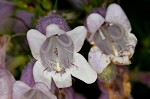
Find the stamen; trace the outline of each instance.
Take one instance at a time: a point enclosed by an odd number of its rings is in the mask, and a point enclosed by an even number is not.
[[[57,61],[56,63],[56,67],[55,65],[54,68],[57,72],[59,72],[63,69],[62,68],[60,65],[60,61]]]
[[[112,37],[108,32],[107,33],[105,29],[107,27],[114,25],[112,23],[109,23],[109,24],[108,23],[104,25],[105,26],[104,28],[101,28],[102,29],[102,31],[100,29],[98,30],[102,38],[102,40],[105,40],[105,36],[106,36],[107,39],[108,39],[108,40],[111,43],[112,51],[113,51],[113,53],[115,56],[119,56],[119,52],[118,53],[117,46],[116,46],[115,42]],[[104,36],[104,35],[106,35]],[[103,31],[103,32],[102,32]]]
[[[56,70],[58,72],[62,71],[63,68],[66,68],[62,65],[61,64],[61,63],[59,59],[55,59],[55,61],[51,61],[45,58],[46,63],[50,65],[51,66],[49,66],[51,70]]]
[[[53,68],[58,72],[60,72],[62,69],[63,68],[58,65],[57,65]]]
[[[119,56],[119,54],[117,49],[114,43],[112,43],[112,46],[113,52],[115,56]]]
[[[50,64],[50,69],[53,70],[51,66],[52,66],[51,62],[45,57],[45,60],[48,65]]]
[[[105,36],[104,35],[101,31],[100,28],[98,31],[100,34],[102,38],[102,40],[105,40]]]

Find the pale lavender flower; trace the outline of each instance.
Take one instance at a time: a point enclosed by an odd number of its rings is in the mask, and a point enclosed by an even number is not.
[[[24,82],[31,87],[35,84],[35,82],[33,76],[33,67],[35,63],[35,60],[31,60],[27,65],[23,71],[21,77],[21,79],[20,80]]]
[[[10,26],[10,23],[6,25],[6,22],[8,22],[7,19],[13,14],[14,6],[13,5],[0,2],[0,10],[1,8],[0,15],[0,31],[4,31],[2,30],[7,29],[5,28]]]
[[[12,97],[12,88],[13,84],[15,81],[15,80],[12,74],[6,69],[5,64],[5,59],[6,49],[5,48],[9,40],[8,38],[10,38],[8,36],[4,35],[5,36],[1,36],[0,39],[0,99],[11,99]]]
[[[61,27],[63,24],[56,24],[59,23],[64,23],[56,17],[57,20],[49,24],[44,25],[46,26],[40,26],[44,28],[42,28],[42,32],[46,31],[42,35],[42,33],[34,29],[29,30],[27,34],[27,38],[33,57],[37,60],[33,68],[33,73],[35,81],[36,82],[42,82],[46,84],[50,89],[52,79],[53,79],[57,87],[60,88],[68,87],[72,85],[72,80],[71,75],[89,84],[94,82],[96,80],[97,76],[96,72],[92,69],[86,60],[81,54],[77,53],[78,52],[79,52],[82,46],[87,35],[87,31],[85,27],[83,26],[76,27],[76,28],[70,31],[66,31],[65,29]],[[64,24],[65,27],[67,25],[65,24]],[[48,19],[51,20],[51,18]],[[59,22],[54,22],[57,21]]]
[[[0,64],[0,98],[3,99],[11,99],[12,97],[12,88],[13,84],[15,81],[15,80],[12,74],[5,68],[3,68]]]
[[[20,11],[20,12],[15,15],[17,16],[13,16],[14,22],[15,20],[15,25],[13,29],[13,31],[17,33],[26,31],[31,27],[29,27],[31,23],[32,19],[32,17],[35,15],[32,13],[28,12],[24,10]]]
[[[111,62],[118,65],[126,65],[131,63],[130,60],[134,52],[135,47],[137,42],[137,40],[134,34],[131,33],[131,26],[129,21],[127,17],[122,9],[119,5],[115,4],[110,4],[112,5],[109,5],[106,12],[106,16],[104,17],[97,13],[93,13],[88,16],[87,19],[87,27],[89,31],[88,40],[93,46],[90,51],[89,54],[89,62],[93,68],[97,71],[98,74],[102,73],[104,70]]]
[[[13,85],[13,98],[11,99],[57,99],[57,97],[50,92],[48,87],[44,84],[42,83],[38,83],[34,84],[34,86],[32,87],[28,86],[28,85],[21,81],[16,81]]]
[[[22,10],[15,15],[14,14],[14,13],[16,9],[15,4],[11,3],[13,2],[7,1],[0,1],[0,10],[1,8],[0,15],[0,32],[2,32],[6,30],[7,29],[17,33],[20,32],[22,32],[28,29],[30,25],[31,21],[31,18],[35,15],[31,13],[24,10]]]

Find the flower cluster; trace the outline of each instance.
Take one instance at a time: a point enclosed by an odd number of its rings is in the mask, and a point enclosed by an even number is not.
[[[87,83],[92,83],[96,80],[97,76],[96,72],[99,74],[103,72],[107,66],[111,63],[118,65],[126,65],[131,63],[129,59],[131,58],[134,52],[135,47],[137,40],[135,36],[131,33],[131,28],[130,23],[128,19],[123,11],[119,5],[115,4],[111,4],[107,9],[105,17],[103,17],[98,13],[93,13],[88,16],[86,21],[87,25],[87,29],[83,26],[79,26],[74,29],[70,31],[65,21],[61,17],[57,15],[53,15],[49,17],[45,17],[41,19],[38,26],[38,30],[32,29],[27,32],[27,37],[31,51],[33,56],[37,61],[33,68],[33,73],[35,82],[43,82],[49,86],[50,89],[52,78],[58,88],[68,87],[72,85],[71,75]],[[84,41],[87,36],[88,41],[93,45],[89,53],[89,60],[90,66],[82,55],[78,53],[83,45]],[[86,35],[88,31],[88,36]]]
[[[121,65],[127,65],[131,64],[130,58],[133,56],[137,40],[135,36],[131,31],[131,26],[129,20],[120,6],[116,4],[112,4],[108,6],[107,10],[98,11],[94,11],[87,17],[86,22],[86,26],[79,26],[71,30],[67,23],[60,15],[56,14],[52,14],[44,17],[40,19],[36,29],[30,29],[27,33],[27,40],[32,54],[35,60],[30,62],[22,73],[20,81],[16,81],[11,74],[7,70],[4,65],[5,55],[0,53],[0,72],[1,76],[0,80],[7,82],[4,86],[6,88],[1,88],[2,90],[6,89],[6,92],[0,91],[4,99],[20,99],[62,99],[85,99],[85,98],[75,93],[71,87],[72,85],[72,76],[88,84],[94,83],[98,78],[101,82],[111,82],[111,83],[105,90],[105,84],[102,83],[100,88],[104,91],[104,95],[100,97],[108,96],[113,89],[110,89],[111,85],[112,84],[116,84],[116,86],[119,86],[121,90],[126,91],[125,85],[123,84],[130,85],[127,81],[118,80],[120,81],[113,83],[110,81],[115,80],[118,70],[117,67]],[[86,39],[87,39],[92,46],[88,54],[88,61],[79,53]],[[5,54],[4,49],[4,42],[6,38],[3,37],[2,40],[0,37],[0,52]],[[65,88],[61,90],[64,95],[59,93],[57,88]],[[117,83],[123,82],[124,83],[121,85]],[[126,78],[121,76],[124,80]],[[127,95],[124,92],[123,95]],[[130,97],[130,94],[126,96]]]

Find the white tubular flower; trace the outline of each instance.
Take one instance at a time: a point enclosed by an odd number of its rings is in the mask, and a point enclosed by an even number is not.
[[[28,85],[21,81],[16,81],[13,85],[13,89],[12,87],[13,91],[13,98],[11,99],[57,99],[57,97],[49,91],[49,89],[46,85],[42,83],[38,83],[34,84],[34,86],[32,87],[28,86]]]
[[[57,87],[60,88],[68,87],[72,85],[72,80],[71,75],[89,84],[93,83],[96,79],[97,78],[97,74],[90,66],[86,60],[81,54],[77,53],[78,52],[79,52],[82,46],[87,35],[87,31],[85,27],[83,26],[76,27],[76,28],[70,31],[66,32],[62,29],[56,24],[51,24],[46,27],[46,35],[44,35],[38,31],[33,29],[29,30],[27,34],[27,39],[33,56],[37,61],[34,66],[33,69],[33,73],[35,81],[36,82],[42,82],[49,86],[50,89],[52,79],[53,79]]]
[[[101,15],[97,13],[93,13],[88,16],[87,19],[87,27],[89,31],[88,40],[93,46],[90,51],[89,54],[89,62],[94,69],[99,73],[102,73],[103,71],[111,62],[117,65],[127,65],[131,63],[130,60],[134,52],[135,47],[137,43],[137,39],[134,34],[131,33],[131,26],[129,21],[127,17],[122,9],[119,5],[115,4],[110,4],[107,9],[105,18],[101,16]]]

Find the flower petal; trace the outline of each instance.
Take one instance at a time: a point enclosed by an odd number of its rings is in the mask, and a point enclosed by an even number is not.
[[[20,99],[52,99],[50,98],[46,95],[44,94],[46,93],[44,93],[39,90],[33,89],[31,89],[24,94],[23,95]]]
[[[65,32],[65,31],[61,29],[58,25],[54,24],[51,24],[47,26],[46,29],[46,37],[49,37],[53,35],[60,34],[64,34]]]
[[[33,67],[35,63],[35,60],[31,60],[31,61],[27,63],[29,64],[27,64],[25,69],[23,71],[21,75],[21,76],[20,80],[24,82],[31,87],[32,86],[33,86],[35,82],[33,76]]]
[[[70,73],[69,73],[65,72],[67,73],[64,73],[60,74],[62,73],[57,73],[53,75],[53,79],[57,87],[60,88],[70,87],[72,85],[72,81]]]
[[[130,33],[129,34],[128,42],[129,40],[128,45],[128,46],[132,46],[134,49],[137,43],[137,39],[134,34]]]
[[[33,69],[33,74],[35,82],[41,82],[45,84],[50,88],[51,86],[51,75],[49,75],[46,71],[46,70],[43,65],[42,65],[40,61],[37,61],[34,66]]]
[[[134,34],[130,33],[129,32],[128,43],[126,44],[126,48],[124,48],[128,50],[126,51],[124,51],[121,55],[125,56],[123,55],[128,56],[129,56],[130,59],[132,56],[133,56],[135,47],[137,43],[137,39]]]
[[[75,59],[73,60],[76,62],[73,63],[75,68],[71,73],[73,76],[83,81],[88,84],[90,84],[94,82],[95,82],[95,81],[97,78],[97,74],[90,66],[86,60],[81,54],[77,53],[74,54]]]
[[[13,76],[6,68],[7,67],[3,67],[1,63],[0,65],[0,99],[10,99],[12,96],[12,87],[15,81],[14,77]]]
[[[38,60],[40,57],[40,49],[45,40],[46,40],[46,36],[44,35],[38,31],[36,30],[32,29],[28,31],[27,34],[27,38],[31,51],[34,58]]]
[[[45,94],[51,99],[57,99],[56,96],[51,93],[47,86],[43,83],[34,83],[36,84],[32,87],[35,89],[38,89],[39,90]]]
[[[28,85],[21,81],[16,81],[13,86],[13,99],[21,99],[21,96],[24,96],[22,95],[31,89]]]
[[[114,23],[117,23],[123,26],[126,32],[129,33],[131,32],[131,26],[129,21],[126,15],[120,6],[116,4],[113,4],[109,5],[108,9],[107,7],[106,18],[105,17],[106,21]]]
[[[87,18],[87,27],[90,33],[88,35],[88,40],[91,42],[94,34],[100,27],[104,22],[105,20],[102,16],[96,13],[94,13],[90,14]]]
[[[113,63],[117,65],[127,65],[131,64],[131,61],[130,61],[128,56],[118,57],[114,55],[110,55],[110,57]]]
[[[93,68],[96,72],[97,71],[98,74],[103,72],[104,69],[110,64],[110,60],[109,56],[108,56],[103,53],[102,52],[97,46],[95,46],[91,48],[88,56],[88,60],[90,64]]]
[[[74,46],[74,48],[75,52],[79,52],[81,48],[83,45],[85,39],[87,35],[87,29],[83,26],[79,26],[77,27],[71,31],[65,33],[72,39]]]

